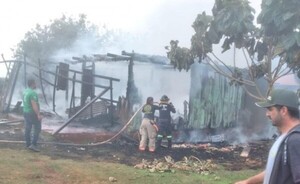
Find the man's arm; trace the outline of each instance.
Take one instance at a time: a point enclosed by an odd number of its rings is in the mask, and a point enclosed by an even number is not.
[[[177,113],[176,112],[174,105],[173,106],[172,102],[169,103],[170,107],[170,111],[173,113]]]
[[[239,181],[234,184],[262,184],[264,179],[265,171],[264,171],[260,173],[245,180]]]
[[[41,117],[40,112],[38,104],[33,100],[31,100],[31,102],[32,108],[36,115],[39,121],[43,120],[42,119],[42,115]]]
[[[299,160],[300,152],[300,133],[296,132],[298,133],[292,133],[288,139],[288,152],[287,150],[288,155],[289,156],[287,156],[290,163],[290,169],[292,174],[293,180],[295,184],[299,184],[300,182],[300,158]]]

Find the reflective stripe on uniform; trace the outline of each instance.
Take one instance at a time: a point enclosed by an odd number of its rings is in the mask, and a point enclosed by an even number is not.
[[[164,136],[159,134],[157,136],[158,138],[162,138]]]
[[[155,149],[153,149],[149,148],[149,152],[155,152]]]
[[[172,136],[167,136],[167,139],[172,139]]]

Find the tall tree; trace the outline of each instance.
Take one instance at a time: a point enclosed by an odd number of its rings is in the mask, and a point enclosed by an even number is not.
[[[77,19],[70,17],[66,17],[64,14],[60,19],[55,19],[48,25],[42,26],[37,24],[35,28],[30,31],[26,32],[24,39],[20,41],[14,54],[15,58],[21,58],[25,55],[33,61],[37,61],[39,58],[42,62],[48,60],[55,52],[61,49],[66,49],[71,48],[76,41],[80,38],[85,37],[92,35],[94,40],[92,41],[99,47],[100,47],[107,43],[112,41],[112,39],[114,32],[103,27],[99,31],[99,27],[88,22],[86,16],[82,14]]]
[[[299,9],[300,5],[300,0],[291,0],[287,1],[279,0],[262,0],[261,11],[257,19],[257,25],[254,24],[254,16],[255,10],[249,5],[249,1],[245,0],[216,0],[212,12],[212,16],[208,15],[204,12],[198,15],[192,26],[196,32],[191,39],[191,48],[183,48],[178,46],[178,41],[171,40],[168,55],[168,56],[175,68],[188,70],[195,61],[207,63],[217,72],[231,79],[231,84],[253,86],[257,89],[255,93],[248,91],[248,94],[258,99],[265,97],[271,90],[276,80],[285,75],[292,73],[296,73],[300,78],[300,13]],[[222,45],[222,53],[233,50],[233,66],[229,66],[214,53],[215,48],[214,45]],[[267,94],[263,94],[256,85],[256,80],[263,77],[266,79],[269,84]],[[236,66],[242,62],[248,66],[246,72]],[[236,50],[241,50],[245,59],[236,58]]]

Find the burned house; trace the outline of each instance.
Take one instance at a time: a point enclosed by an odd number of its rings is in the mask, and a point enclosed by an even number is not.
[[[79,122],[85,126],[91,126],[108,123],[111,127],[118,126],[114,130],[120,130],[123,125],[131,121],[127,129],[128,135],[133,136],[138,130],[141,118],[141,113],[134,114],[144,102],[148,96],[153,96],[156,102],[162,95],[167,94],[175,106],[178,113],[174,115],[174,136],[177,141],[202,142],[231,140],[235,141],[241,137],[248,138],[270,129],[266,121],[264,112],[254,106],[254,100],[246,94],[241,86],[230,85],[228,80],[203,64],[194,64],[189,72],[179,72],[169,65],[166,58],[124,52],[120,54],[111,54],[76,57],[52,64],[54,67],[44,67],[40,64],[23,61],[5,61],[11,66],[5,83],[6,87],[2,96],[1,111],[8,112],[16,108],[14,104],[21,100],[14,86],[23,86],[29,74],[39,79],[41,98],[48,112],[64,117],[52,131],[53,135],[63,133],[66,127],[72,126],[74,122]],[[271,129],[269,134],[263,136],[269,136],[273,133]],[[264,86],[263,80],[260,85]],[[44,68],[53,68],[50,70]]]

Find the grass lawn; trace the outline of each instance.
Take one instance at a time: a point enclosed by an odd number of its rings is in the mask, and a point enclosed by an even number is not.
[[[0,183],[7,184],[104,184],[108,183],[131,184],[181,184],[185,183],[190,184],[229,184],[252,175],[260,171],[251,170],[233,171],[227,171],[223,169],[216,170],[214,174],[202,175],[185,171],[175,170],[175,172],[168,172],[160,173],[156,172],[152,173],[148,170],[142,170],[122,164],[105,162],[94,159],[71,159],[57,158],[53,159],[48,156],[38,153],[31,152],[27,150],[19,150],[0,147]],[[109,181],[109,177],[113,177],[117,181]]]

